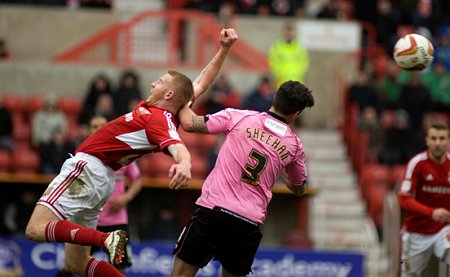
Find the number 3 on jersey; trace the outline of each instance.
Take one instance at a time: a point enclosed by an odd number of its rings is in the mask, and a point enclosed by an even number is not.
[[[259,184],[259,177],[262,172],[266,167],[267,163],[267,157],[263,154],[254,149],[253,148],[249,155],[252,159],[256,161],[255,165],[253,166],[249,164],[246,164],[245,169],[246,171],[242,173],[241,177],[241,181],[242,181],[251,185],[258,186]]]

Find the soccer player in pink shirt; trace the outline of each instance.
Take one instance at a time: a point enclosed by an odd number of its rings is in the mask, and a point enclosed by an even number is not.
[[[450,133],[448,125],[442,121],[431,124],[427,131],[426,140],[427,150],[418,154],[408,162],[404,179],[398,193],[398,201],[401,207],[406,213],[402,234],[401,277],[408,277],[421,276],[422,271],[427,267],[432,254],[436,256],[442,261],[450,265],[450,154],[448,150]]]
[[[168,188],[177,189],[185,187],[191,177],[191,164],[189,152],[179,138],[176,128],[178,124],[177,113],[192,100],[205,92],[217,75],[231,47],[238,38],[234,29],[222,29],[220,33],[220,49],[194,82],[182,73],[172,70],[151,84],[151,94],[132,111],[109,122],[88,138],[77,148],[75,156],[66,160],[60,172],[50,184],[39,200],[28,223],[25,234],[27,238],[36,242],[66,242],[65,251],[64,269],[81,276],[94,276],[105,277],[124,276],[114,267],[121,264],[126,251],[127,233],[122,230],[106,233],[96,230],[98,215],[115,188],[115,172],[146,154],[162,151],[171,155],[175,162],[169,170],[170,183]],[[90,245],[104,249],[109,256],[109,263],[96,259],[89,255]]]
[[[196,206],[189,221],[181,233],[174,250],[175,260],[172,277],[192,277],[213,258],[222,262],[222,277],[243,276],[249,273],[262,236],[259,228],[265,219],[268,205],[272,197],[272,188],[280,176],[284,177],[287,186],[294,194],[301,196],[304,192],[307,175],[302,142],[290,128],[289,124],[295,120],[305,108],[314,106],[314,100],[310,90],[298,81],[287,81],[281,85],[274,97],[271,108],[266,112],[233,109],[229,108],[211,115],[198,116],[186,106],[179,114],[181,124],[185,131],[214,134],[225,134],[226,137],[220,150],[215,166],[204,182],[200,196],[196,202]]]

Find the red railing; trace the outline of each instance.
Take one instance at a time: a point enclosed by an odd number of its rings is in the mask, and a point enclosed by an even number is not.
[[[178,66],[199,68],[204,66],[206,62],[215,51],[210,51],[209,47],[219,48],[219,34],[221,27],[214,17],[198,11],[168,10],[151,10],[140,13],[124,22],[119,22],[92,36],[53,58],[54,62],[88,63],[116,65],[121,66],[156,66],[171,67]],[[266,56],[248,44],[241,38],[231,50],[232,64],[235,68],[252,71],[265,72],[269,69]],[[190,61],[183,59],[181,53],[186,50],[186,36],[190,36],[191,41],[196,43],[192,54],[196,57]],[[136,36],[136,32],[143,27],[147,27],[144,32],[158,27],[164,29],[159,36],[151,36],[143,39]],[[142,53],[162,53],[157,59],[143,58],[135,55],[137,47],[141,47]],[[151,20],[160,20],[153,26]],[[188,25],[192,27],[190,31],[186,31]],[[146,47],[143,51],[142,46]]]

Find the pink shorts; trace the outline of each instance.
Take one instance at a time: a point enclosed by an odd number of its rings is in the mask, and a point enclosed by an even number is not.
[[[109,167],[104,165],[99,159],[91,155],[83,153],[77,153],[74,157],[67,159],[63,165],[59,175],[54,178],[40,199],[37,204],[43,205],[50,209],[60,220],[67,219],[80,225],[92,228],[96,227],[99,213],[101,212],[102,208],[114,190],[115,182],[114,183],[115,174],[114,170]]]

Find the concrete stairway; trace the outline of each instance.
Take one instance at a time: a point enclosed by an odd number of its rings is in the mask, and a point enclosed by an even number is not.
[[[305,130],[298,132],[303,143],[308,164],[309,182],[313,188],[317,189],[317,193],[310,200],[309,233],[315,249],[320,250],[328,250],[349,251],[362,253],[365,257],[366,272],[364,276],[371,277],[391,276],[387,271],[388,265],[388,260],[379,241],[375,226],[366,213],[366,206],[364,200],[360,196],[357,179],[351,168],[351,165],[347,157],[346,147],[341,140],[340,133],[334,129],[320,130]]]

